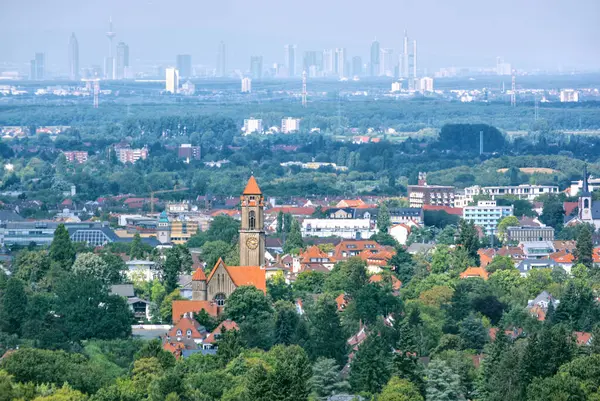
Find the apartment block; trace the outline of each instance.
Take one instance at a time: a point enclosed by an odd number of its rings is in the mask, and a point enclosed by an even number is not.
[[[497,206],[496,201],[491,201],[487,200],[485,201],[479,201],[477,206],[468,206],[463,209],[463,217],[464,219],[472,222],[483,229],[487,235],[493,234],[496,232],[498,223],[502,218],[513,215],[513,206]]]

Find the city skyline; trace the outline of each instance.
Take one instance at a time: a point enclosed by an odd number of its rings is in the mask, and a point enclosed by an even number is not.
[[[80,66],[100,65],[106,54],[106,22],[111,15],[119,38],[130,46],[132,65],[147,62],[175,62],[176,54],[191,54],[195,64],[216,67],[217,47],[221,40],[227,45],[227,65],[229,69],[247,70],[251,55],[263,55],[264,65],[284,62],[281,49],[286,44],[296,44],[297,69],[301,68],[299,57],[304,51],[345,48],[349,61],[354,55],[368,61],[372,39],[376,36],[382,47],[394,49],[396,56],[403,52],[403,30],[407,29],[410,37],[419,39],[419,65],[429,69],[452,66],[476,66],[493,65],[498,56],[523,69],[600,68],[600,59],[594,39],[599,30],[591,17],[598,14],[600,7],[595,1],[577,0],[578,7],[562,5],[555,1],[544,7],[537,7],[537,0],[525,5],[510,0],[500,9],[474,5],[469,11],[460,13],[442,2],[430,0],[416,4],[408,1],[397,4],[377,1],[363,13],[340,11],[340,22],[323,24],[323,32],[316,36],[298,22],[306,17],[313,24],[324,22],[326,12],[305,11],[318,3],[310,1],[305,8],[279,5],[273,2],[261,1],[250,9],[247,5],[235,11],[238,1],[231,0],[219,5],[205,5],[203,23],[198,28],[160,13],[157,3],[134,0],[125,4],[110,0],[101,4],[93,4],[86,22],[60,15],[44,4],[28,9],[26,1],[7,5],[0,19],[2,33],[22,36],[18,42],[4,41],[0,46],[0,60],[24,65],[35,52],[46,53],[46,65],[54,70],[61,66],[67,73],[67,49],[63,44],[74,31],[80,44]],[[285,12],[292,12],[295,17],[284,30],[279,24],[272,25],[269,18]],[[402,15],[414,15],[427,11],[426,25],[419,19],[407,18],[388,25],[394,9]],[[352,24],[362,23],[375,14],[381,21],[373,30],[355,30]],[[235,27],[244,12],[257,18],[250,29]],[[71,5],[74,12],[82,6],[70,0],[62,0],[60,4]],[[558,29],[559,24],[576,20],[578,24],[569,24],[569,29]],[[189,2],[178,2],[194,11],[200,7]],[[24,31],[21,22],[25,19],[33,24]],[[377,7],[384,4],[391,9],[383,12]],[[510,4],[514,4],[512,13],[506,10]],[[472,0],[463,3],[477,4]]]

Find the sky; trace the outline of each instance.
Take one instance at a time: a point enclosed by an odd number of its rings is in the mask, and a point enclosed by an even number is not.
[[[285,43],[297,44],[298,64],[304,51],[340,47],[346,47],[348,61],[357,54],[367,61],[371,42],[377,37],[383,48],[393,48],[395,58],[401,50],[404,29],[408,30],[409,38],[418,40],[418,68],[433,71],[441,67],[494,66],[498,55],[518,69],[600,69],[600,0],[372,0],[368,1],[346,0],[107,0],[0,0],[0,61],[26,65],[36,52],[45,52],[47,69],[67,70],[68,40],[73,31],[79,40],[80,66],[102,65],[102,58],[108,54],[108,20],[111,15],[116,33],[115,44],[121,40],[129,45],[132,66],[150,63],[173,65],[177,54],[191,54],[193,64],[216,65],[218,43],[222,40],[227,44],[227,67],[248,70],[250,55],[263,55],[265,65],[276,62],[283,63]]]

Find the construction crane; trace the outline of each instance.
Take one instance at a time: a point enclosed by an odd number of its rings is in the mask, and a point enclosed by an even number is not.
[[[173,189],[169,190],[165,190],[151,191],[150,194],[150,202],[151,214],[155,213],[154,212],[154,194],[169,193],[183,191],[190,189],[186,187],[182,187],[178,188],[177,186]]]

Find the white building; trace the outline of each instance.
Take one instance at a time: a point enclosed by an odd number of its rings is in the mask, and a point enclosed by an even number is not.
[[[258,119],[250,118],[244,120],[244,126],[242,130],[243,132],[244,130],[245,135],[248,135],[252,133],[262,133],[263,131],[263,124],[262,119]]]
[[[377,232],[373,226],[372,228],[370,219],[305,219],[302,223],[301,231],[303,237],[338,237],[346,239],[367,239]]]
[[[486,201],[479,201],[477,206],[468,206],[463,209],[463,217],[464,219],[472,222],[483,229],[487,235],[495,233],[499,222],[502,218],[513,215],[513,206],[497,206],[496,201],[484,200]]]
[[[560,102],[578,102],[579,100],[579,95],[578,91],[571,89],[564,89],[566,90],[561,90],[560,95]]]
[[[522,184],[517,186],[488,186],[484,187],[478,186],[472,186],[464,189],[464,193],[458,194],[455,197],[455,207],[465,207],[474,201],[474,196],[484,195],[488,195],[494,200],[498,197],[509,196],[530,201],[534,201],[539,196],[543,194],[559,194],[559,186]]]
[[[400,92],[402,89],[402,82],[400,81],[396,82],[393,82],[391,86],[391,92]]]
[[[165,91],[174,94],[178,93],[179,87],[179,73],[178,69],[172,67],[165,69],[166,73],[166,84]]]
[[[579,180],[577,181],[572,181],[570,186],[569,193],[570,196],[577,196],[582,189],[583,185],[583,180]],[[600,189],[600,178],[594,178],[590,176],[588,179],[588,190],[591,192]]]
[[[429,92],[433,92],[434,90],[434,83],[433,78],[427,77],[423,77],[425,78],[421,78],[418,82],[418,87],[417,89],[422,93]]]
[[[156,263],[152,261],[142,260],[131,260],[126,262],[127,270],[122,272],[128,279],[134,282],[138,281],[142,281],[146,282],[151,281],[159,277],[160,271],[156,267]]]
[[[194,95],[195,91],[195,86],[190,80],[187,81],[181,85],[181,89],[179,91],[181,94],[189,96]]]
[[[282,119],[281,126],[281,132],[285,134],[296,132],[300,130],[300,119],[290,117],[286,117],[288,118]]]
[[[241,79],[241,92],[244,93],[251,93],[252,80],[250,78],[246,77],[245,77]]]

